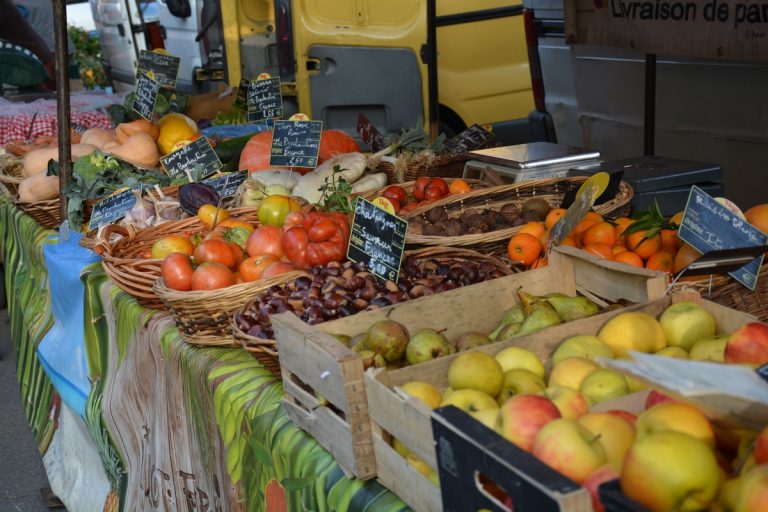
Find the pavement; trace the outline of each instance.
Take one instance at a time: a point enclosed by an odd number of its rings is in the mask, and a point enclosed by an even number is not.
[[[17,378],[7,310],[0,310],[0,412],[0,468],[0,512],[44,512],[49,510],[66,511],[61,507],[53,509],[46,508],[40,490],[50,488],[38,448],[23,411]]]

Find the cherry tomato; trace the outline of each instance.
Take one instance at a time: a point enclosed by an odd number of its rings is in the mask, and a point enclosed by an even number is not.
[[[246,244],[246,250],[249,256],[253,257],[265,254],[271,254],[275,256],[279,259],[283,257],[282,240],[283,235],[281,227],[264,225],[258,228],[250,235]]]
[[[271,254],[262,254],[262,255],[246,258],[239,266],[238,271],[244,282],[250,282],[259,279],[266,268],[273,263],[280,261],[279,258]]]
[[[205,240],[200,243],[194,251],[194,261],[197,265],[207,262],[211,262],[220,263],[229,268],[236,268],[237,256],[228,242],[221,240],[214,239],[212,240]]]
[[[422,201],[425,197],[425,192],[426,188],[431,182],[432,178],[428,177],[420,177],[416,179],[413,190],[413,194],[417,201]]]
[[[173,253],[165,257],[161,265],[161,275],[166,285],[172,289],[182,291],[187,291],[191,289],[191,283],[193,271],[189,256],[181,253]]]
[[[398,185],[389,185],[381,194],[382,196],[390,200],[390,201],[395,200],[399,204],[404,204],[407,200],[407,193],[404,188]]]
[[[214,226],[214,220],[217,224],[229,218],[228,212],[223,208],[217,208],[216,205],[210,204],[204,204],[198,210],[198,218],[203,225],[210,229]]]
[[[197,267],[192,274],[191,285],[191,290],[210,290],[224,288],[236,284],[236,276],[228,267],[220,263],[210,262],[204,262]]]

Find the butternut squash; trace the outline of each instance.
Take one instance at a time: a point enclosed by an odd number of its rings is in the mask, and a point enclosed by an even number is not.
[[[104,145],[110,142],[117,140],[114,132],[97,127],[87,129],[82,135],[80,142],[83,143],[91,144],[102,150],[104,149]]]
[[[22,177],[28,177],[46,170],[49,160],[53,159],[58,162],[58,148],[47,148],[32,150],[23,157]],[[99,149],[95,145],[82,143],[71,145],[71,158],[74,160],[87,155]]]
[[[23,202],[36,202],[54,199],[60,196],[59,187],[59,176],[49,176],[44,173],[37,173],[22,180],[18,187],[19,200]]]
[[[157,140],[159,133],[159,127],[144,119],[140,119],[133,121],[119,124],[116,128],[115,131],[118,142],[122,144],[127,141],[129,137],[138,133],[145,133],[152,137],[153,141]]]
[[[145,133],[137,133],[127,138],[125,142],[119,145],[105,150],[124,161],[140,167],[151,168],[156,168],[159,164],[159,154],[157,146],[151,136]]]

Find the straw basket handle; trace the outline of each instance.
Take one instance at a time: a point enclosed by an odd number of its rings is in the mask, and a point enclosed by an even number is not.
[[[94,252],[100,255],[105,254],[112,256],[112,247],[109,240],[114,233],[123,237],[127,237],[129,242],[133,241],[137,232],[133,226],[126,227],[118,224],[110,224],[105,226],[97,236],[97,240],[93,248]]]

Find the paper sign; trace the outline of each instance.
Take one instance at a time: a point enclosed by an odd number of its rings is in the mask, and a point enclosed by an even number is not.
[[[148,121],[152,122],[156,99],[160,88],[160,84],[150,78],[146,75],[141,75],[137,82],[136,90],[132,107],[135,112]]]
[[[397,282],[403,255],[408,222],[376,206],[361,197],[357,197],[355,205],[355,210],[351,230],[350,240],[347,252],[347,258],[354,262],[364,262],[369,271],[383,279]]]
[[[226,198],[234,196],[238,188],[245,180],[248,176],[248,170],[242,170],[208,178],[202,181],[202,183],[212,186],[219,194],[220,198]]]
[[[128,211],[135,205],[136,198],[132,189],[128,189],[112,195],[95,204],[92,211],[89,223],[89,230],[96,229],[100,226],[112,223],[125,216]]]
[[[279,120],[274,123],[270,160],[270,166],[299,167],[315,168],[317,164],[321,134],[323,125],[322,121],[287,121]]]
[[[279,77],[274,77],[265,79],[253,81],[248,84],[246,103],[247,101],[248,122],[257,122],[282,117],[283,113],[280,79]]]
[[[145,50],[141,50],[137,70],[137,78],[151,71],[154,75],[155,80],[164,88],[173,89],[175,88],[180,62],[180,58],[175,56],[158,53]]]
[[[491,132],[476,124],[474,124],[446,142],[445,144],[446,148],[450,154],[456,156],[491,145],[496,144],[496,138]]]
[[[160,162],[166,173],[170,176],[176,177],[181,176],[185,176],[187,169],[191,170],[197,166],[201,166],[203,169],[202,178],[209,176],[224,167],[206,137],[200,137],[183,147],[160,158]]]
[[[378,151],[382,149],[385,144],[383,136],[368,118],[361,112],[358,114],[357,131],[360,136],[362,141],[370,147],[373,152]]]
[[[765,245],[768,241],[768,236],[763,233],[744,220],[694,185],[691,190],[679,230],[679,238],[686,242],[703,254],[715,250],[760,246]],[[764,256],[760,256],[747,265],[728,274],[752,291],[755,287]]]

